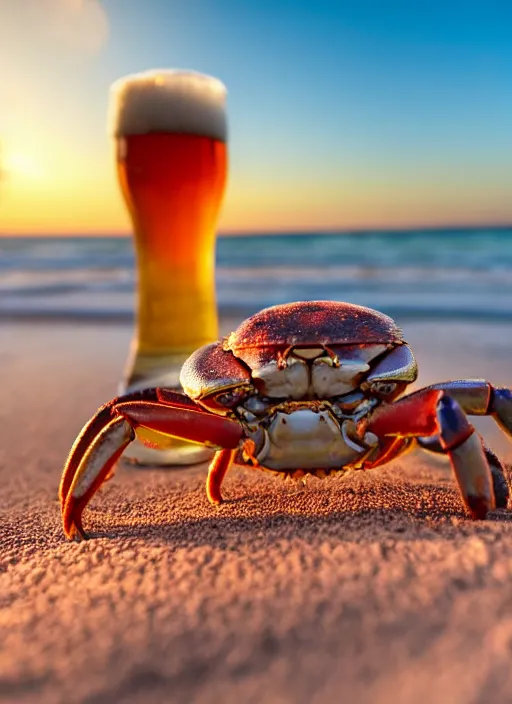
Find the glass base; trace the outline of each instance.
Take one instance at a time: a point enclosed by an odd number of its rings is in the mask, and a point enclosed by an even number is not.
[[[172,467],[183,466],[188,466],[208,462],[213,458],[213,452],[211,449],[202,447],[196,444],[189,443],[178,440],[173,441],[173,445],[167,449],[160,450],[147,447],[137,440],[136,440],[127,447],[122,456],[122,460],[136,465],[145,466],[168,466]]]
[[[122,456],[122,460],[142,466],[188,466],[209,461],[213,458],[214,451],[201,445],[166,436],[165,441],[166,448],[156,449],[148,447],[136,439],[127,447]],[[170,388],[182,393],[179,381],[179,375],[183,360],[174,360],[171,369],[168,358],[165,371],[158,373],[157,364],[154,359],[152,360],[153,372],[152,376],[140,374],[140,366],[146,367],[147,361],[141,366],[139,357],[132,368],[138,370],[136,381],[130,383],[130,378],[136,375],[132,372],[128,377],[128,382],[120,384],[118,391],[120,395],[148,388],[161,387]]]

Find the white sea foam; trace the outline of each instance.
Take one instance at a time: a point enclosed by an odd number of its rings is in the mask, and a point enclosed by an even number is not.
[[[120,79],[112,85],[108,121],[109,133],[115,137],[153,132],[174,132],[201,135],[224,141],[227,137],[226,113],[225,108],[226,88],[220,80],[197,72],[180,70],[154,70],[130,75]]]

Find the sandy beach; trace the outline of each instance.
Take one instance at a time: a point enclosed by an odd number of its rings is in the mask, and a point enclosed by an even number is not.
[[[79,544],[67,542],[62,533],[56,496],[63,461],[79,429],[100,404],[115,394],[131,334],[130,325],[69,324],[29,321],[18,323],[3,321],[0,330],[1,405],[0,410],[0,700],[11,703],[200,703],[233,702],[279,704],[354,702],[403,703],[512,701],[512,514],[496,511],[487,522],[472,523],[464,513],[446,460],[419,451],[381,470],[340,480],[310,480],[305,487],[240,467],[229,473],[225,483],[226,504],[216,510],[208,505],[204,492],[205,466],[174,470],[120,468],[85,513],[85,524],[95,539]],[[410,323],[403,326],[420,363],[420,385],[451,378],[485,377],[497,385],[512,385],[512,325]],[[488,418],[475,423],[501,457],[512,463],[512,445]],[[226,333],[235,321],[222,321]]]

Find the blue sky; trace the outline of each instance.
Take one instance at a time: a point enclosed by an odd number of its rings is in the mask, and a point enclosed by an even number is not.
[[[89,231],[124,230],[128,225],[115,183],[105,126],[108,86],[121,75],[156,67],[188,67],[218,76],[227,84],[230,131],[230,183],[221,223],[224,230],[238,231],[506,223],[512,223],[512,3],[471,2],[459,3],[352,2],[325,0],[313,2],[226,0],[104,0],[89,28],[87,42],[75,25],[72,39],[55,33],[55,6],[60,5],[59,28],[72,11],[70,0],[40,0],[49,21],[33,19],[33,0],[20,0],[14,13],[11,0],[0,0],[0,16],[6,18],[0,60],[11,65],[11,75],[22,77],[26,93],[20,99],[3,101],[4,152],[13,136],[18,153],[22,142],[37,152],[36,135],[47,144],[59,142],[60,165],[42,170],[55,175],[49,201],[57,206],[64,179],[72,202],[85,190],[97,188],[97,213],[77,204],[77,224],[55,217],[55,228]],[[30,190],[17,174],[19,192],[13,196],[16,174],[6,196],[10,228],[28,231],[35,223],[20,214]],[[70,175],[68,160],[72,154],[81,173]],[[85,46],[96,29],[99,33],[97,45]],[[51,228],[53,219],[49,212],[45,227]]]

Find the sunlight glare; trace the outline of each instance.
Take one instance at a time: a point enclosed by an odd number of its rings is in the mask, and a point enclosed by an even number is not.
[[[41,179],[44,175],[43,170],[34,158],[24,153],[18,152],[14,152],[6,155],[4,169],[7,175],[32,179]]]

